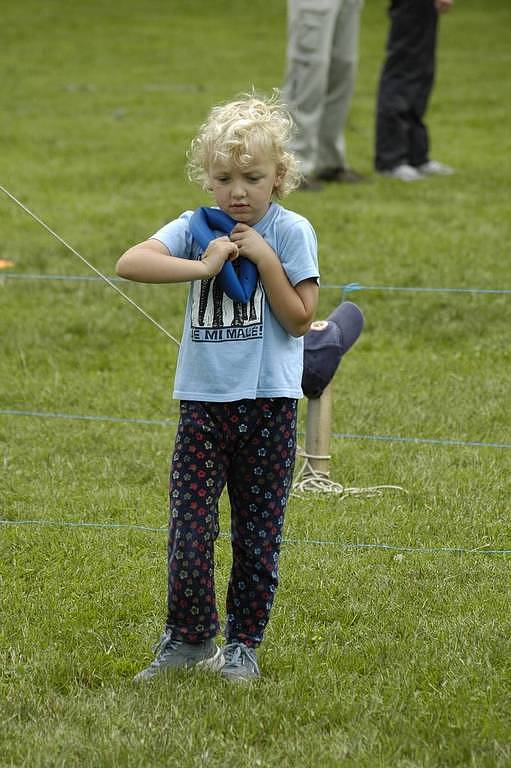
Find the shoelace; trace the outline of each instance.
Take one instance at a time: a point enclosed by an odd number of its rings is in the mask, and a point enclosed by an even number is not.
[[[226,665],[240,667],[247,663],[257,668],[254,652],[247,646],[241,643],[230,643],[225,646],[223,650]]]
[[[168,651],[177,649],[181,644],[179,640],[172,639],[170,635],[166,633],[163,633],[159,640],[155,644],[153,647],[153,651],[156,656],[156,661],[160,659],[163,654]]]

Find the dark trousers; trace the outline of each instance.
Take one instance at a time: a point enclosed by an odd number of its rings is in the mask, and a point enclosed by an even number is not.
[[[175,639],[196,643],[216,636],[219,630],[214,578],[214,543],[219,531],[218,501],[226,483],[231,509],[232,566],[227,593],[227,623],[225,632],[227,641],[237,640],[256,647],[262,640],[278,583],[278,564],[285,508],[291,486],[296,449],[296,400],[285,398],[271,398],[222,403],[182,401],[170,476],[170,512],[168,554],[168,606],[167,629]]]
[[[392,0],[389,12],[391,22],[386,51],[386,56],[381,73],[377,99],[375,165],[378,171],[389,170],[403,163],[418,166],[429,160],[429,142],[427,129],[423,121],[434,80],[437,25],[438,15],[433,0]]]

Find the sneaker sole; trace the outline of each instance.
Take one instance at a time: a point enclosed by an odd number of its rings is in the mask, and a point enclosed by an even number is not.
[[[200,661],[193,665],[192,666],[208,669],[215,671],[220,671],[224,667],[225,661],[222,650],[217,646],[215,654]]]
[[[161,668],[151,674],[144,669],[132,678],[132,682],[139,683],[149,682],[154,679],[161,677],[174,669],[192,669],[196,667],[203,669],[210,669],[214,671],[219,671],[223,668],[225,661],[222,651],[217,645],[216,650],[214,654],[198,661],[174,666],[169,665]]]
[[[238,683],[245,684],[250,683],[260,678],[260,674],[258,674],[247,676],[243,676],[235,674],[230,674],[224,671],[220,671],[220,675],[226,680],[233,683]]]

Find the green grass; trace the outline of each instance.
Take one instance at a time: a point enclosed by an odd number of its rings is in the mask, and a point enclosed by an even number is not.
[[[130,680],[146,661],[164,620],[166,477],[177,411],[169,396],[177,348],[102,283],[0,278],[2,353],[0,357],[0,518],[14,522],[0,527],[0,767],[215,767],[506,768],[511,764],[509,622],[509,557],[469,550],[511,550],[509,448],[449,443],[509,444],[510,303],[508,294],[364,290],[346,295],[363,309],[367,323],[360,340],[343,362],[334,382],[332,478],[349,487],[391,483],[405,487],[371,499],[293,498],[288,507],[279,592],[260,657],[264,677],[254,686],[238,689],[209,674],[179,674],[139,689]],[[210,105],[253,87],[266,92],[281,84],[285,49],[285,3],[182,2],[40,3],[27,0],[4,7],[0,35],[0,181],[96,266],[111,276],[118,254],[183,210],[206,202],[202,193],[184,180],[184,154]],[[507,0],[462,0],[441,22],[438,78],[428,115],[434,156],[457,167],[456,176],[407,186],[374,176],[371,172],[375,93],[387,27],[383,3],[366,0],[362,21],[360,69],[347,132],[350,164],[371,176],[367,184],[291,196],[286,204],[309,217],[318,232],[323,285],[318,316],[324,318],[341,299],[340,285],[511,289],[509,263],[511,154],[508,32],[511,14]],[[15,261],[15,274],[90,275],[88,268],[0,194],[0,258]],[[122,288],[173,334],[180,335],[186,288],[124,284]],[[224,501],[217,552],[218,595],[222,605],[229,570],[228,509]],[[7,415],[7,411],[105,417],[99,420]],[[422,438],[426,443],[342,437],[338,435]]]

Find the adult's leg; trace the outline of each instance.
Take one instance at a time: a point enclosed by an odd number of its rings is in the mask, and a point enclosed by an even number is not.
[[[239,442],[229,475],[228,488],[231,505],[231,530],[233,561],[227,596],[227,615],[226,636],[227,642],[239,641],[253,647],[260,644],[268,621],[278,583],[278,565],[285,510],[292,480],[296,448],[296,401],[284,398],[257,401],[247,408],[246,423],[250,427]]]
[[[327,90],[331,50],[337,6],[340,0],[288,0],[287,51],[286,70],[283,88],[283,98],[291,112],[296,126],[296,132],[290,146],[300,162],[302,172],[307,176],[315,171],[317,166],[318,139],[325,97]]]
[[[403,163],[411,164],[418,153],[414,147],[427,146],[427,131],[422,119],[432,83],[431,38],[432,24],[436,24],[436,11],[432,0],[392,0],[389,12],[391,22],[386,51],[386,55],[380,78],[377,99],[376,122],[375,165],[377,170],[389,170]]]
[[[320,173],[345,167],[345,145],[344,130],[355,83],[358,60],[358,49],[360,18],[363,0],[340,0],[335,21],[327,88],[319,131],[317,168]]]
[[[418,77],[411,107],[410,134],[409,138],[410,146],[410,165],[419,166],[429,161],[429,138],[428,131],[424,118],[434,82],[435,72],[435,61],[438,18],[438,14],[433,3],[423,5],[422,35],[416,56],[420,62],[421,78]]]

